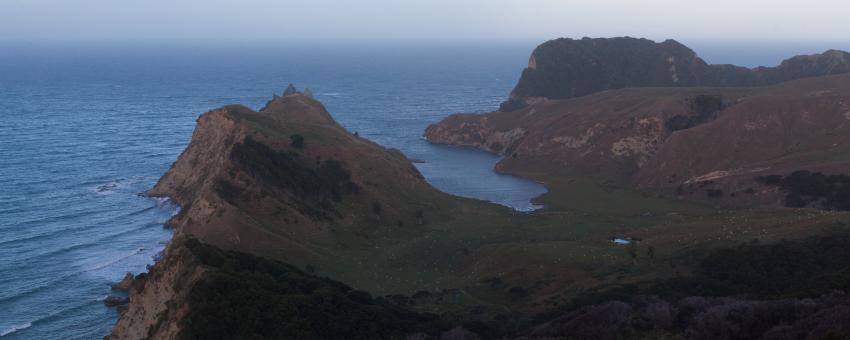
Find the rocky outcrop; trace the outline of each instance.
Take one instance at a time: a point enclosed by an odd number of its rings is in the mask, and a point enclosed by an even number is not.
[[[116,296],[107,296],[103,301],[106,306],[109,307],[113,307],[121,305],[128,303],[128,299],[124,297]]]
[[[460,146],[468,146],[494,153],[503,154],[509,151],[509,148],[522,138],[526,132],[524,128],[520,127],[515,128],[504,131],[496,131],[490,130],[487,116],[471,114],[462,114],[458,115],[454,115],[441,122],[432,125],[427,128],[425,134],[429,140],[436,143]]]
[[[128,272],[120,281],[112,285],[111,288],[114,290],[128,291],[130,288],[132,284],[134,279],[134,275],[132,273]]]
[[[837,74],[850,72],[850,53],[834,50],[830,50],[821,54],[794,57],[784,61],[778,67],[760,67],[751,69],[732,65],[709,65],[692,50],[672,39],[657,43],[651,40],[623,37],[606,39],[595,39],[585,38],[577,40],[563,38],[549,41],[539,46],[533,51],[528,65],[507,101],[500,106],[501,111],[513,111],[546,99],[562,99],[582,96],[605,90],[633,87],[749,86],[763,86],[801,78]]]
[[[293,84],[289,84],[282,94],[283,96],[287,96],[297,94],[299,93],[295,86]]]
[[[146,274],[142,274],[135,278],[129,292],[129,304],[113,328],[111,335],[106,339],[177,339],[181,326],[180,322],[189,311],[186,303],[190,289],[203,275],[205,270],[197,261],[194,255],[185,246],[185,239],[178,236],[170,243],[161,259]]]

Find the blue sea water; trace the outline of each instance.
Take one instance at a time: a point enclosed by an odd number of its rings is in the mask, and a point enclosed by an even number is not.
[[[496,174],[491,170],[499,157],[478,151],[429,144],[421,138],[424,127],[452,113],[494,110],[515,83],[535,42],[503,44],[408,45],[238,46],[52,46],[0,45],[0,338],[5,339],[97,339],[107,334],[117,318],[115,310],[106,308],[100,300],[111,293],[109,285],[127,273],[144,271],[172,234],[161,226],[178,209],[167,201],[138,196],[162,175],[188,143],[198,114],[226,104],[241,103],[257,109],[289,83],[309,87],[343,126],[386,146],[400,149],[411,158],[426,161],[416,165],[433,185],[449,193],[492,201],[519,209],[533,208],[529,200],[546,191],[541,185],[524,179]],[[745,65],[775,64],[774,55],[748,53]],[[721,59],[732,50],[708,49]],[[725,59],[710,62],[737,62]]]

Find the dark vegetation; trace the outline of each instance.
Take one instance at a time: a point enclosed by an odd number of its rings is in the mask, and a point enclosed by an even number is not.
[[[693,339],[845,339],[850,336],[850,296],[836,291],[850,289],[850,228],[837,224],[828,228],[829,232],[821,236],[772,244],[748,243],[715,251],[702,259],[695,274],[645,285],[630,285],[584,295],[569,307],[539,316],[533,321],[497,316],[494,321],[485,323],[443,319],[435,315],[412,312],[407,306],[418,299],[432,299],[432,293],[420,292],[411,297],[395,296],[376,298],[329,279],[316,277],[286,264],[237,252],[221,250],[189,239],[186,246],[202,264],[212,269],[191,290],[188,302],[191,311],[183,321],[182,339],[217,338],[255,338],[391,339],[417,333],[437,335],[459,324],[485,338],[525,335],[531,338],[551,336],[581,339],[627,339],[656,338],[660,335]],[[528,294],[524,287],[512,287],[507,290],[511,298],[522,299]],[[653,259],[654,248],[647,248],[648,259]]]
[[[666,120],[665,125],[669,131],[674,131],[688,129],[712,120],[716,117],[717,113],[723,110],[725,106],[722,96],[718,95],[697,95],[689,100],[691,110],[694,114],[689,116],[680,115],[676,115]]]
[[[303,148],[304,146],[304,138],[303,136],[298,134],[290,135],[291,145],[292,146],[296,148]]]
[[[350,174],[340,161],[334,160],[322,160],[315,168],[308,166],[312,162],[304,161],[299,154],[292,152],[277,151],[249,137],[241,143],[235,145],[230,155],[236,167],[244,172],[264,190],[277,190],[281,193],[292,193],[297,197],[293,201],[299,211],[314,218],[329,219],[337,213],[332,202],[340,202],[344,194],[359,193],[359,186],[352,182]],[[246,190],[226,181],[218,181],[215,188],[222,198],[233,204],[237,204],[246,198]],[[276,197],[286,197],[282,194]]]
[[[723,196],[723,190],[721,189],[707,189],[706,192],[707,196],[711,198],[719,198]]]
[[[183,320],[180,338],[185,339],[380,339],[401,338],[405,335],[420,332],[432,333],[442,331],[447,328],[435,315],[412,312],[383,298],[373,298],[367,292],[357,291],[339,282],[310,275],[290,265],[238,252],[222,250],[188,238],[186,246],[202,264],[212,269],[192,287],[188,300],[190,313]]]
[[[672,302],[652,296],[637,296],[592,306],[588,306],[563,314],[533,330],[530,339],[543,338],[611,340],[630,339],[692,339],[696,340],[801,339],[848,339],[850,335],[850,297],[843,294],[832,294],[813,299],[795,299],[756,301],[731,298],[689,297]]]
[[[671,299],[677,299],[689,296],[745,296],[749,298],[764,299],[797,298],[814,297],[836,290],[850,291],[850,228],[843,224],[839,223],[830,227],[827,234],[792,241],[786,240],[771,244],[764,244],[754,241],[731,248],[719,249],[700,259],[698,269],[692,276],[675,278],[642,285],[626,285],[602,291],[590,292],[575,300],[568,308],[572,308],[600,303],[611,300],[623,300],[635,295],[655,295]]]
[[[786,207],[816,207],[829,210],[850,210],[850,176],[843,174],[826,175],[803,170],[799,170],[787,176],[773,175],[757,177],[757,181],[766,185],[779,187],[786,193],[785,202]]]
[[[773,244],[761,244],[755,241],[732,248],[720,249],[701,259],[696,274],[642,285],[626,285],[601,291],[587,293],[562,309],[537,316],[536,322],[552,321],[534,335],[571,336],[578,338],[610,339],[641,338],[650,334],[666,333],[683,335],[695,339],[802,339],[808,336],[818,339],[850,339],[850,297],[842,292],[850,291],[850,231],[843,223],[830,226],[826,234],[793,241],[783,241]]]

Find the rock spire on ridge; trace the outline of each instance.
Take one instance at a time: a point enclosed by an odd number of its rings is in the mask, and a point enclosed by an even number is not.
[[[299,93],[293,84],[290,83],[287,87],[283,93],[283,96],[285,96],[297,94]]]

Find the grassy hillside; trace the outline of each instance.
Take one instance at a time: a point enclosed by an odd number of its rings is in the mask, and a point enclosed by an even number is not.
[[[277,98],[259,112],[233,105],[202,115],[191,145],[151,193],[175,197],[184,209],[172,222],[182,232],[214,245],[287,262],[309,272],[324,275],[376,295],[421,293],[418,310],[485,319],[518,313],[540,312],[566,304],[589,289],[689,275],[698,263],[699,254],[715,248],[758,239],[762,242],[802,237],[826,225],[849,219],[846,214],[804,210],[725,210],[709,204],[683,202],[633,189],[619,176],[587,176],[562,167],[553,173],[549,163],[527,162],[513,171],[524,176],[544,180],[551,191],[539,199],[547,208],[531,214],[522,214],[494,204],[450,196],[432,188],[400,152],[384,148],[342,129],[316,100],[300,95]],[[630,247],[610,243],[611,237],[631,238],[634,242]]]

